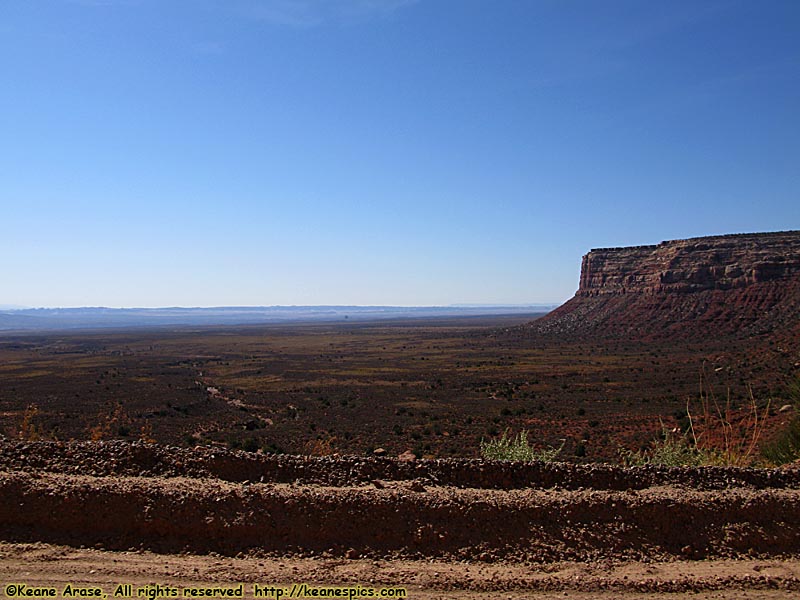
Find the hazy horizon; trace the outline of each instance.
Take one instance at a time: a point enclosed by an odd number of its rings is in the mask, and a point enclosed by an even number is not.
[[[509,316],[530,316],[549,312],[554,305],[492,306],[437,306],[417,307],[387,306],[320,305],[314,306],[194,307],[62,307],[0,310],[0,333],[13,335],[17,332],[32,332],[92,329],[118,329],[196,326],[239,326],[276,324],[377,322],[390,320],[466,318]]]
[[[800,3],[790,0],[759,3],[734,0],[612,1],[418,0],[101,0],[4,0],[0,30],[0,107],[3,235],[0,239],[0,274],[5,304],[24,306],[164,306],[356,305],[445,306],[456,304],[557,303],[572,296],[578,285],[581,256],[592,248],[628,246],[717,234],[800,229],[800,76]]]
[[[304,305],[293,304],[289,305],[274,304],[266,305],[221,305],[147,306],[122,305],[118,306],[96,305],[84,305],[70,306],[62,305],[40,306],[27,306],[0,304],[0,311],[10,311],[90,309],[133,310],[165,310],[169,309],[184,310],[243,309],[298,308],[345,308],[349,307],[360,308],[467,308],[533,308],[550,307],[560,305],[562,302],[549,302],[500,304],[484,303],[456,303],[445,305],[419,305],[385,304],[380,305],[364,304],[326,304]]]

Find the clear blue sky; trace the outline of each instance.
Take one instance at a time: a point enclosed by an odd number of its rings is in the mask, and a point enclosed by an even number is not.
[[[564,301],[577,289],[580,257],[592,247],[631,245],[718,233],[800,229],[800,1],[445,0],[1,0],[0,21],[0,304],[39,306],[209,306],[214,305],[527,303]]]

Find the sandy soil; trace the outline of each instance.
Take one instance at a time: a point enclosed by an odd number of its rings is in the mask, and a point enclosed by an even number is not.
[[[536,564],[505,562],[490,564],[461,561],[424,560],[374,560],[335,558],[250,557],[246,558],[193,555],[163,555],[146,552],[115,552],[42,544],[4,544],[0,545],[0,577],[3,587],[10,582],[24,582],[31,586],[56,586],[60,592],[64,585],[98,586],[111,597],[116,585],[130,583],[135,589],[154,584],[176,587],[244,585],[244,596],[252,598],[252,584],[289,587],[300,582],[318,586],[389,588],[404,587],[408,598],[420,599],[471,598],[674,598],[688,596],[699,599],[759,599],[796,598],[800,592],[800,559],[726,560],[653,562],[603,560],[589,563],[563,562]]]

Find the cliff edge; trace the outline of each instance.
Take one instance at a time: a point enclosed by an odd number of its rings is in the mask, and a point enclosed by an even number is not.
[[[594,249],[583,257],[579,289],[571,300],[531,326],[540,333],[565,334],[601,334],[613,337],[627,336],[658,337],[672,335],[680,337],[726,333],[759,334],[773,331],[800,332],[800,231],[725,235],[662,242],[656,245]]]

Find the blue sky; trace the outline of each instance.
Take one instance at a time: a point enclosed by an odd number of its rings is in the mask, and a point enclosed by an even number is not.
[[[211,306],[215,305],[528,303],[564,301],[577,289],[580,256],[593,247],[630,245],[719,233],[800,229],[800,2],[559,0],[4,0],[0,4],[0,303],[33,306]]]

